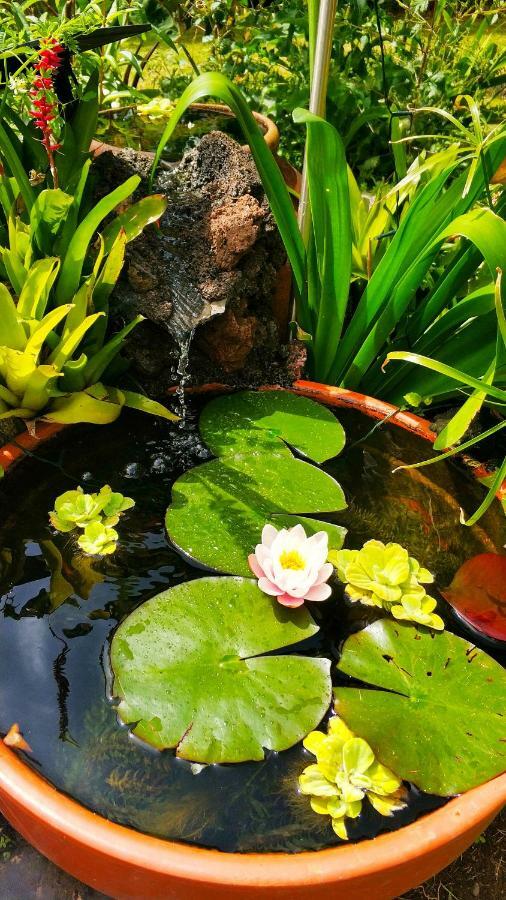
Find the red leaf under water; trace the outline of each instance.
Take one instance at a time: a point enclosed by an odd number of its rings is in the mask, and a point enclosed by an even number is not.
[[[467,623],[486,636],[502,641],[506,641],[506,556],[492,553],[484,553],[471,558],[462,565],[455,575],[449,587],[441,592],[446,600]]]

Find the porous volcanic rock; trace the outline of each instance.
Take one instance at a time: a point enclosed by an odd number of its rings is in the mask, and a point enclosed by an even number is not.
[[[168,207],[158,226],[149,226],[143,234],[128,245],[124,272],[111,300],[112,323],[120,326],[140,312],[146,319],[130,337],[127,352],[133,362],[133,374],[151,394],[159,395],[179,380],[178,367],[180,345],[193,330],[188,372],[191,383],[218,382],[248,385],[267,383],[290,384],[300,373],[306,355],[300,345],[286,343],[287,294],[278,288],[283,282],[284,251],[250,152],[222,132],[212,132],[187,151],[178,165],[161,165],[153,190],[168,196]],[[131,150],[105,151],[94,160],[95,191],[100,196],[133,174],[141,175],[141,185],[133,199],[146,194],[151,157]]]

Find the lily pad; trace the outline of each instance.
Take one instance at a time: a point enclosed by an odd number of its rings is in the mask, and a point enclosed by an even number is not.
[[[441,591],[443,596],[465,622],[478,631],[495,640],[506,641],[506,556],[493,553],[482,553],[467,560],[456,573],[449,587]]]
[[[294,644],[317,633],[318,628],[305,608],[287,611],[260,591],[251,579],[207,577],[179,585],[158,595],[137,608],[117,629],[111,645],[111,662],[114,675],[113,694],[120,698],[119,715],[138,737],[159,749],[176,748],[177,756],[200,763],[227,763],[264,759],[264,748],[280,751],[295,745],[321,721],[331,702],[330,660],[292,655],[262,655]]]
[[[259,450],[289,453],[286,443],[317,463],[321,463],[339,454],[345,445],[345,434],[341,425],[329,409],[307,398],[297,396],[287,391],[276,390],[272,391],[248,391],[232,394],[214,399],[205,407],[200,418],[200,429],[203,440],[216,456],[221,456]]]
[[[448,632],[434,634],[403,624],[380,620],[348,638],[345,644],[338,669],[379,689],[375,690],[340,687],[335,690],[335,709],[349,727],[369,743],[380,760],[402,778],[415,784],[424,791],[444,796],[457,794],[483,783],[506,769],[506,674],[500,665],[472,644]]]
[[[300,520],[309,534],[319,530],[327,531],[331,548],[342,547],[345,531],[342,527],[300,518],[304,514],[323,514],[343,509],[346,505],[342,488],[333,478],[314,466],[284,453],[256,454],[227,457],[205,463],[187,472],[173,484],[172,503],[167,512],[166,525],[170,539],[185,555],[203,565],[220,572],[246,576],[250,574],[247,558],[259,541],[263,526],[269,521],[277,527],[293,526]]]

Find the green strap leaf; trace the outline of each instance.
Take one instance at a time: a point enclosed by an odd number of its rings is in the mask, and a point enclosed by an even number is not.
[[[291,198],[278,166],[260,133],[257,125],[240,90],[223,74],[216,72],[209,72],[198,76],[184,91],[163,133],[156,151],[150,178],[150,189],[152,189],[153,179],[163,151],[171,137],[180,119],[188,107],[203,97],[215,97],[229,105],[237,117],[250,148],[292,267],[296,288],[299,296],[303,296],[305,281],[305,253]]]
[[[62,266],[56,289],[56,299],[58,303],[66,302],[74,296],[79,286],[84,262],[88,252],[89,245],[96,231],[103,219],[132,194],[140,183],[140,176],[133,176],[126,181],[96,204],[81,223],[70,241]]]
[[[441,450],[451,447],[458,443],[467,431],[471,423],[481,408],[486,397],[484,390],[475,390],[467,399],[459,410],[451,419],[438,435],[434,444],[434,449]],[[495,358],[486,373],[483,380],[488,385],[492,384],[494,379],[496,368]]]
[[[105,253],[109,254],[120,232],[124,231],[128,243],[141,234],[146,226],[159,220],[167,208],[167,198],[161,194],[154,194],[143,198],[129,207],[112,221],[104,230],[102,236],[105,243]]]
[[[26,345],[25,354],[35,360],[37,359],[48,334],[63,320],[72,307],[72,304],[66,304],[55,309],[46,315],[40,324],[34,331]]]
[[[86,317],[66,338],[62,340],[48,360],[59,369],[68,361],[83,339],[85,335],[98,319],[104,316],[104,313],[100,312]]]
[[[26,343],[26,336],[23,327],[20,323],[14,302],[10,294],[5,285],[0,282],[0,347],[3,346],[16,350],[23,350]]]
[[[132,322],[127,325],[119,332],[112,337],[95,355],[90,358],[86,368],[86,379],[88,384],[97,383],[112,361],[119,352],[124,341],[127,336],[144,318],[142,315],[138,315]]]
[[[4,159],[16,181],[22,197],[28,211],[30,211],[35,200],[35,194],[30,184],[22,163],[3,125],[0,122],[0,154]]]
[[[352,265],[352,237],[347,165],[343,143],[336,129],[323,119],[301,109],[296,109],[293,115],[294,121],[305,123],[307,128],[307,169],[312,225],[314,234],[320,284],[316,333],[314,339],[315,375],[325,382],[334,361],[344,322],[347,307]]]
[[[124,397],[124,403],[125,407],[135,409],[151,415],[159,416],[170,421],[179,421],[181,418],[173,413],[163,405],[142,394],[126,390],[122,390]]]
[[[24,318],[31,318],[40,320],[44,314],[49,298],[49,293],[59,271],[60,263],[59,259],[55,257],[47,257],[34,262],[29,271],[20,294],[17,307],[19,315]]]

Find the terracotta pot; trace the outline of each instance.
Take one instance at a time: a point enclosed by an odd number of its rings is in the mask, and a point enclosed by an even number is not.
[[[275,154],[279,146],[280,137],[278,128],[274,122],[266,116],[259,112],[253,111],[253,116],[262,130],[265,142],[270,149]],[[202,111],[208,111],[212,114],[231,117],[235,117],[233,111],[226,105],[211,103],[194,103],[188,109],[201,112]],[[116,152],[119,148],[99,140],[93,140],[91,146],[91,152],[95,155],[99,155],[104,152],[109,151]],[[128,106],[113,111],[118,112],[136,108],[133,106]],[[154,157],[154,153],[146,151],[146,156]]]
[[[160,840],[112,823],[91,812],[54,788],[0,741],[0,809],[13,826],[40,851],[60,867],[99,891],[115,898],[141,900],[220,900],[224,898],[280,900],[363,900],[370,895],[375,900],[391,900],[444,868],[467,848],[506,803],[506,774],[474,789],[403,828],[363,842],[319,851],[294,854],[231,854]],[[375,419],[384,419],[423,438],[433,439],[428,422],[408,412],[397,412],[390,405],[353,392],[302,381],[294,385],[295,392],[337,407],[352,407]],[[21,447],[32,450],[61,429],[53,426],[42,426],[36,438],[26,434],[17,440],[18,446],[7,445],[0,450],[0,464],[7,469],[23,457]],[[208,385],[204,392],[224,386]]]

